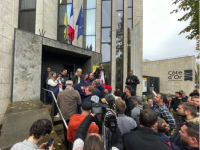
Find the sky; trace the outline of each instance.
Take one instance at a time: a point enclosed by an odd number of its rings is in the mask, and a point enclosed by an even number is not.
[[[143,0],[143,59],[153,60],[157,60],[178,57],[185,56],[189,56],[193,55],[197,56],[198,53],[195,51],[196,41],[194,40],[189,40],[185,38],[187,34],[188,33],[184,34],[178,35],[180,31],[186,27],[189,23],[189,21],[184,22],[179,22],[177,19],[182,16],[183,16],[184,12],[175,13],[171,14],[170,13],[173,9],[177,7],[176,5],[172,5],[172,0]]]

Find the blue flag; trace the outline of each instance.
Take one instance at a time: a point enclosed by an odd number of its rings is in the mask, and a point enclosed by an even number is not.
[[[78,24],[78,28],[77,39],[78,39],[80,35],[83,35],[84,28],[83,25],[83,16],[82,5],[81,7],[78,18],[76,24],[77,26]]]

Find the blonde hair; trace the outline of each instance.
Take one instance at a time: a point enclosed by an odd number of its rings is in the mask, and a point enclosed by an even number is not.
[[[117,112],[120,114],[124,114],[124,113],[126,109],[126,104],[121,98],[117,98],[115,102]]]
[[[54,81],[55,81],[55,77],[54,79],[53,74],[57,72],[51,71],[49,74],[48,79],[47,77],[47,82],[50,78],[51,79]]]
[[[158,117],[157,126],[157,132],[160,133],[165,133],[169,131],[170,127],[169,126],[165,121],[165,120]]]
[[[96,79],[97,84],[100,84],[100,79]]]

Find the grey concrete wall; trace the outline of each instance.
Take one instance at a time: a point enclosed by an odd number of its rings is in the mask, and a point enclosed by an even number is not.
[[[169,94],[173,94],[177,91],[181,90],[185,91],[187,95],[194,90],[195,82],[195,56],[190,56],[186,57],[183,57],[171,59],[161,60],[155,61],[143,62],[143,75],[149,76],[160,77],[160,92],[163,93]],[[193,81],[184,81],[184,71],[187,70],[193,70]],[[175,71],[182,72],[181,78],[179,79],[173,79],[175,78],[169,79],[169,76],[168,72],[170,71]]]
[[[11,90],[12,72],[12,66],[13,50],[14,28],[18,28],[18,16],[19,0],[0,0],[0,124],[2,124],[3,117],[9,102],[10,102],[11,98]]]
[[[36,7],[36,20],[35,33],[39,35],[39,29],[42,30],[42,28],[45,32],[45,37],[46,37],[57,40],[57,29],[58,11],[58,1],[56,0],[37,0]]]

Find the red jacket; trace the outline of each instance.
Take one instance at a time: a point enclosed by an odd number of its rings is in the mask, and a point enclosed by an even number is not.
[[[73,115],[71,118],[70,116],[70,121],[68,125],[67,136],[67,140],[73,143],[75,138],[76,132],[79,126],[85,118],[87,116],[85,115],[80,114],[77,114]],[[97,125],[94,125],[92,122],[88,130],[89,133],[97,133],[97,134],[99,133],[99,129]]]

